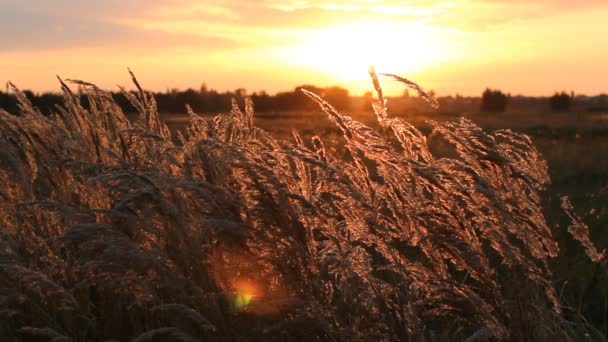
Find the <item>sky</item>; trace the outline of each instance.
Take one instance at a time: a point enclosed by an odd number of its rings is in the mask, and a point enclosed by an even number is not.
[[[439,94],[479,95],[487,87],[497,88],[512,94],[547,95],[562,90],[591,95],[608,92],[608,0],[411,0],[352,0],[348,1],[284,0],[199,0],[0,0],[0,82],[11,81],[21,88],[39,92],[60,90],[56,77],[86,80],[107,89],[116,90],[116,85],[130,85],[127,67],[132,69],[145,88],[156,91],[171,89],[199,88],[203,82],[210,88],[223,91],[244,88],[250,92],[264,90],[271,94],[305,84],[324,86],[337,85],[359,94],[372,89],[367,73],[368,65],[374,65],[377,71],[400,74]],[[390,94],[402,93],[400,86],[387,79],[382,84]]]

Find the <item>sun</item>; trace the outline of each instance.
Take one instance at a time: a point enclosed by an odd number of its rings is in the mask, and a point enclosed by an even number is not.
[[[369,65],[374,65],[376,69],[383,72],[400,73],[417,71],[439,61],[444,55],[435,30],[421,23],[371,22],[359,23],[316,30],[305,43],[295,48],[295,59],[304,66],[325,72],[330,73],[340,80],[351,81],[366,78]]]

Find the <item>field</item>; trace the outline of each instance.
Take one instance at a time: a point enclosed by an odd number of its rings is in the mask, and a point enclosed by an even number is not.
[[[254,113],[254,102],[235,103],[232,112],[212,117],[157,113],[154,99],[132,77],[137,90],[125,93],[139,114],[128,118],[107,93],[90,84],[77,81],[90,100],[85,108],[66,84],[62,84],[66,106],[50,118],[42,116],[16,88],[22,107],[19,116],[0,111],[0,339],[8,341],[103,341],[107,340],[168,341],[316,340],[321,341],[486,341],[490,340],[547,341],[605,340],[608,329],[608,282],[606,268],[608,181],[608,124],[604,115],[547,114],[394,115],[386,106],[379,83],[371,73],[378,96],[373,112],[344,116],[314,94],[306,93],[323,110],[317,113]]]
[[[426,120],[445,121],[453,121],[463,116],[469,118],[485,130],[509,129],[529,135],[537,148],[547,162],[552,184],[542,194],[546,219],[555,229],[556,236],[569,247],[564,255],[555,262],[563,289],[563,295],[569,297],[568,302],[579,310],[585,309],[594,319],[604,332],[608,333],[608,275],[605,273],[598,275],[594,266],[588,264],[580,249],[571,244],[565,231],[569,220],[560,206],[560,197],[568,195],[577,211],[589,227],[593,242],[605,249],[608,243],[608,113],[505,113],[442,114],[410,115],[398,115],[428,134],[431,130]],[[256,122],[259,126],[279,136],[288,138],[292,129],[296,129],[308,137],[323,131],[329,141],[339,144],[341,134],[329,121],[324,113],[309,113],[304,115],[292,115],[285,119],[261,115]],[[352,113],[353,117],[373,127],[378,127],[373,111],[367,113]],[[178,123],[168,117],[168,122],[171,127],[179,127]],[[434,146],[431,138],[431,147],[440,152],[444,145]]]
[[[577,211],[589,227],[592,239],[599,246],[608,246],[608,161],[606,155],[608,148],[608,113],[546,113],[507,112],[503,113],[436,113],[409,115],[405,113],[397,116],[406,120],[428,135],[432,130],[427,120],[442,122],[456,120],[461,117],[469,118],[485,130],[511,129],[529,135],[537,148],[547,162],[551,181],[547,189],[542,194],[546,217],[559,240],[568,246],[563,255],[554,263],[559,272],[563,295],[576,310],[585,312],[606,335],[608,331],[608,276],[605,272],[598,274],[596,267],[588,263],[585,254],[570,241],[564,228],[568,226],[568,218],[560,206],[560,198],[565,195],[569,197]],[[290,139],[294,129],[304,137],[309,138],[317,134],[336,147],[333,153],[344,153],[340,130],[334,126],[323,112],[305,113],[260,113],[256,115],[256,125],[279,138]],[[184,115],[167,113],[161,116],[171,129],[182,130],[188,118]],[[372,111],[347,113],[355,119],[378,130],[378,123]],[[430,138],[429,142],[432,149],[440,154],[446,146]]]
[[[602,233],[602,227],[606,222],[606,216],[608,208],[608,159],[605,154],[608,149],[608,113],[537,113],[508,112],[504,113],[435,113],[410,115],[396,113],[395,116],[402,118],[415,126],[427,135],[432,131],[427,121],[432,120],[440,122],[456,120],[461,117],[466,117],[487,131],[502,129],[510,129],[530,136],[532,140],[548,164],[551,183],[545,195],[548,200],[568,195],[588,223],[593,227],[592,231],[605,247],[608,243],[608,233]],[[293,129],[307,139],[317,135],[335,147],[334,153],[344,153],[342,135],[339,129],[335,127],[323,112],[311,112],[309,113],[256,113],[255,124],[280,139],[291,139]],[[188,123],[188,118],[185,114],[161,113],[161,118],[173,130],[183,130]],[[372,111],[347,113],[356,120],[376,129],[379,125]],[[433,145],[434,140],[430,138],[431,148],[441,152],[442,146]]]
[[[565,193],[574,194],[577,188],[584,190],[599,189],[608,182],[608,159],[604,158],[608,145],[608,113],[515,113],[455,113],[451,114],[435,113],[421,115],[393,114],[404,119],[428,134],[430,130],[427,120],[443,122],[465,117],[470,119],[485,130],[509,129],[529,135],[548,163],[553,184],[560,187],[574,186]],[[322,112],[313,112],[309,113],[256,113],[255,121],[257,126],[271,133],[278,138],[287,139],[291,138],[292,130],[297,130],[302,136],[309,137],[317,135],[339,143],[341,133]],[[161,118],[173,130],[183,129],[188,122],[188,118],[185,114],[161,113]],[[378,128],[374,112],[353,112],[346,114],[371,127]]]

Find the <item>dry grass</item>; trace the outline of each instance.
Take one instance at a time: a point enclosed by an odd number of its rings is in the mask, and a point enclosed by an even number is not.
[[[370,71],[379,98],[374,104],[380,132],[338,112],[316,95],[306,91],[342,132],[346,155],[334,155],[319,136],[307,143],[295,132],[293,141],[277,140],[254,125],[253,104],[248,100],[243,111],[235,103],[230,113],[207,120],[189,111],[189,127],[175,138],[159,117],[153,97],[133,79],[137,92],[124,92],[139,112],[139,119],[131,123],[107,93],[87,82],[75,81],[89,97],[87,109],[60,79],[66,104],[51,118],[42,116],[15,87],[22,108],[18,116],[0,111],[0,336],[2,340],[81,341],[117,339],[141,341],[244,340],[392,340],[411,341],[464,340],[576,341],[585,338],[602,338],[579,316],[563,315],[550,264],[560,251],[541,209],[541,193],[549,180],[546,163],[527,136],[503,129],[489,134],[467,119],[444,123],[431,122],[434,134],[453,150],[453,158],[434,156],[423,133],[403,119],[391,118],[376,75]],[[565,199],[563,205],[574,221],[570,230],[600,267],[605,268],[605,254],[595,249],[584,226]],[[413,82],[396,77],[411,87],[433,99]]]

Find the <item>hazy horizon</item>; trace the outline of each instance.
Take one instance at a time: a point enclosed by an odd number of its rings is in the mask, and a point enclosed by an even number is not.
[[[459,96],[467,98],[481,98],[485,89],[495,90],[499,90],[509,96],[514,97],[548,98],[556,94],[565,93],[570,95],[572,91],[575,96],[582,96],[590,98],[604,96],[608,96],[608,92],[596,93],[591,94],[587,93],[580,93],[573,90],[558,90],[545,94],[534,95],[521,93],[511,93],[495,87],[488,86],[480,90],[479,94],[463,94],[458,92],[452,93],[438,93],[433,89],[429,88],[428,90],[435,92],[435,97],[454,97]],[[275,96],[280,93],[292,92],[305,84],[296,85],[271,92],[264,89],[246,89],[237,85],[223,89],[216,89],[206,84],[208,91],[215,91],[222,93],[234,92],[241,89],[245,89],[247,95],[251,95],[255,94],[260,95],[264,93],[270,96]],[[176,88],[152,89],[143,84],[144,89],[154,92],[163,94],[174,91],[181,92],[192,90],[199,92],[203,84],[196,86],[188,86],[184,88]],[[37,90],[15,84],[21,91],[31,91],[36,95],[50,94],[61,95],[60,83],[55,76],[57,89]],[[366,91],[373,95],[373,86],[370,82],[370,89],[360,93],[353,93],[349,88],[339,84],[328,84],[324,85],[312,84],[307,85],[321,88],[340,87],[349,90],[349,96],[356,98],[363,98]],[[120,86],[126,85],[127,90],[133,87],[129,78],[123,83],[101,89],[116,93],[120,93]],[[387,98],[402,97],[406,89],[402,88],[395,91],[389,92]],[[7,82],[0,92],[11,93],[11,90]],[[410,97],[416,97],[419,95],[411,90],[407,90]],[[385,78],[384,83],[389,84],[392,80]]]
[[[405,5],[400,1],[334,1],[330,3],[318,1],[240,1],[136,0],[126,3],[115,0],[102,2],[59,0],[52,3],[38,0],[5,0],[0,6],[0,26],[3,36],[0,46],[0,81],[10,80],[22,88],[37,92],[58,91],[59,87],[55,75],[86,80],[115,91],[116,83],[129,85],[127,67],[131,67],[147,89],[163,92],[167,89],[198,89],[204,81],[212,89],[224,91],[242,87],[250,92],[264,90],[271,94],[305,84],[346,87],[355,96],[372,89],[367,74],[367,66],[372,63],[379,72],[390,72],[405,76],[442,95],[479,96],[486,87],[496,88],[515,95],[548,96],[557,91],[573,91],[591,96],[608,92],[608,44],[604,43],[608,28],[604,21],[608,14],[608,4],[604,1],[515,1],[495,0],[415,1]],[[386,79],[383,84],[389,94],[396,95],[403,91],[401,86]]]

